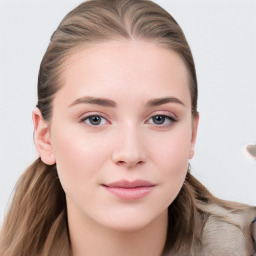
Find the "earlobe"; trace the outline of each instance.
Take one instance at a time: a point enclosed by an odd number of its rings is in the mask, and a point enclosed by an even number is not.
[[[42,161],[46,164],[51,165],[55,164],[56,161],[51,142],[50,131],[49,123],[45,120],[44,119],[42,115],[40,110],[36,107],[33,112],[32,115],[33,122],[34,126],[34,142],[37,150],[40,156]]]
[[[196,140],[197,134],[198,125],[199,121],[199,114],[198,112],[196,117],[194,117],[192,125],[192,131],[191,146],[189,154],[189,157],[187,158],[192,159],[194,155],[194,148]]]

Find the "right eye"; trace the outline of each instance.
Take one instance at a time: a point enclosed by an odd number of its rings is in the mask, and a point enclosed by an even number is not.
[[[103,117],[98,115],[93,115],[85,117],[81,120],[81,122],[85,122],[87,124],[91,126],[100,126],[106,124],[107,120]]]

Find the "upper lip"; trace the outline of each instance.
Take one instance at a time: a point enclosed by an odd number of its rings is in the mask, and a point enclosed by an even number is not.
[[[128,188],[146,187],[154,186],[155,185],[150,182],[145,180],[136,180],[132,181],[124,180],[118,180],[120,181],[111,182],[113,183],[104,184],[104,186],[111,187]]]

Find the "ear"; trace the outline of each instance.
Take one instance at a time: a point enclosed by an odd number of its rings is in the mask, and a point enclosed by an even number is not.
[[[187,158],[192,159],[194,155],[194,148],[196,140],[197,134],[198,125],[199,121],[199,113],[197,113],[197,116],[193,118],[192,125],[192,133],[191,142],[191,146],[189,154],[189,157]]]
[[[51,143],[50,131],[50,127],[49,122],[46,121],[43,117],[40,110],[36,107],[33,112],[32,115],[33,122],[34,126],[34,142],[37,150],[40,156],[42,161],[46,164],[51,165],[55,164],[56,160],[55,157]]]

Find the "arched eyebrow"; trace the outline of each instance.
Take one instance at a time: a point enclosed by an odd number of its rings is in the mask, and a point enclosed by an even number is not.
[[[82,97],[77,99],[72,103],[68,106],[70,107],[79,104],[91,104],[104,106],[109,107],[115,107],[117,106],[116,102],[112,101],[113,100],[103,98],[99,98],[88,96],[84,97]]]
[[[114,108],[117,107],[117,103],[112,100],[104,98],[99,98],[88,96],[84,97],[82,97],[77,99],[72,103],[69,106],[69,107],[80,104],[90,104],[103,106],[110,107]],[[185,104],[179,99],[175,97],[166,97],[162,98],[151,99],[146,103],[146,107],[152,107],[162,105],[168,103],[174,103],[179,104],[185,106]]]
[[[149,100],[146,104],[147,107],[150,107],[162,105],[168,103],[175,103],[185,106],[185,104],[179,99],[175,97],[165,97],[163,98],[158,98]]]

